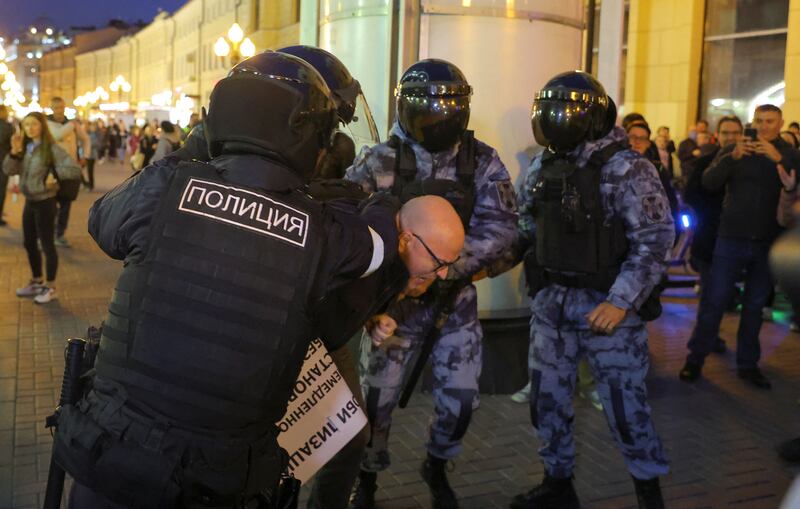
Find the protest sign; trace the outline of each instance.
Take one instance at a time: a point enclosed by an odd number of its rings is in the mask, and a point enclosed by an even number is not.
[[[322,342],[317,339],[310,344],[299,376],[295,382],[286,413],[278,425],[280,432],[278,442],[289,454],[289,472],[302,482],[306,482],[366,425],[367,419]]]

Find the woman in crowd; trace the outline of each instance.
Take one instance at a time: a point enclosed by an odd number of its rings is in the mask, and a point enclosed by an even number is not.
[[[150,164],[152,158],[155,153],[158,140],[155,135],[150,124],[149,124],[144,127],[139,144],[139,150],[144,156],[143,162],[141,167],[143,168]]]
[[[165,157],[172,152],[180,148],[181,133],[170,121],[163,121],[161,124],[161,129],[156,150],[150,162],[155,162]]]
[[[23,133],[17,132],[12,138],[10,151],[3,162],[3,171],[9,175],[20,175],[20,190],[26,200],[23,210],[22,221],[24,243],[33,277],[28,285],[15,291],[18,297],[33,297],[36,303],[43,304],[51,301],[56,298],[56,287],[55,283],[58,263],[58,256],[54,245],[56,209],[56,197],[58,190],[58,179],[78,180],[81,176],[81,169],[64,150],[55,143],[48,129],[46,118],[42,113],[31,112],[22,121]],[[46,257],[46,282],[42,278],[42,263],[39,243]]]
[[[109,133],[108,156],[110,160],[116,160],[118,155],[118,149],[121,144],[121,137],[120,128],[118,124],[112,120],[111,121],[108,131]]]
[[[108,143],[109,131],[105,124],[103,120],[99,119],[96,122],[98,134],[97,136],[99,141],[97,146],[98,148],[98,158],[101,164],[105,160],[108,150]]]
[[[120,163],[120,164],[124,164],[126,157],[126,147],[127,143],[128,131],[123,120],[119,120],[117,123],[119,135],[119,144],[117,148],[117,157]]]
[[[90,152],[86,157],[86,166],[87,178],[83,180],[84,185],[91,191],[94,187],[94,169],[95,163],[98,157],[98,151],[101,144],[101,139],[99,130],[96,122],[89,122],[87,126],[87,134],[89,138],[91,146]]]
[[[137,153],[141,139],[141,127],[134,125],[131,129],[127,138],[127,153],[131,158]]]
[[[668,198],[673,217],[677,217],[679,205],[676,193],[672,185],[669,173],[662,163],[659,152],[654,146],[650,139],[651,135],[651,131],[648,125],[644,120],[631,122],[626,129],[630,146],[631,149],[641,154],[653,163],[657,170],[661,181]]]

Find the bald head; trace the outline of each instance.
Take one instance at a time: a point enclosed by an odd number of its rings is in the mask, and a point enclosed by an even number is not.
[[[441,197],[429,195],[411,199],[402,207],[399,218],[400,234],[398,252],[410,275],[409,281],[403,294],[414,297],[422,295],[437,278],[446,278],[450,265],[457,260],[464,244],[465,234],[460,218],[450,203]]]
[[[422,237],[433,252],[441,259],[446,261],[453,260],[458,256],[463,247],[465,236],[464,229],[460,218],[451,204],[444,198],[432,195],[428,195],[409,200],[402,208],[400,212],[400,221],[404,230],[414,233]]]

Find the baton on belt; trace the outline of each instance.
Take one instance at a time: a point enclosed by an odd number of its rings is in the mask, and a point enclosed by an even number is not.
[[[88,341],[81,338],[68,338],[65,350],[65,366],[59,403],[53,414],[46,419],[46,428],[57,427],[62,407],[66,405],[73,405],[80,399],[82,391],[81,375],[93,366],[99,343],[99,330],[94,327],[90,327],[87,334]],[[65,471],[55,461],[51,453],[51,458],[43,508],[48,509],[59,509],[61,502],[65,478]]]
[[[465,278],[443,284],[444,288],[438,293],[434,302],[434,320],[427,328],[420,354],[404,387],[398,404],[400,408],[405,408],[432,352],[434,345],[444,325],[453,311],[459,293],[471,283],[471,278]]]

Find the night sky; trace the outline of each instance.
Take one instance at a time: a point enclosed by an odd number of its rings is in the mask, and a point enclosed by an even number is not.
[[[0,34],[13,35],[17,33],[18,28],[29,25],[42,16],[49,18],[56,27],[67,30],[71,26],[79,26],[94,25],[100,27],[106,25],[109,19],[116,18],[132,21],[140,19],[150,23],[160,9],[173,12],[188,0],[0,0]]]

